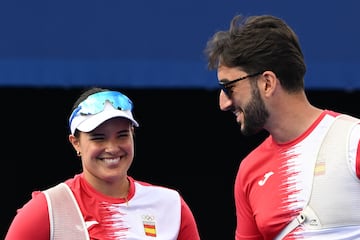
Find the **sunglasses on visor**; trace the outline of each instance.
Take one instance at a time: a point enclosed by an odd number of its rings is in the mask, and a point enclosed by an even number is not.
[[[91,115],[96,114],[104,110],[106,100],[115,108],[124,111],[131,111],[133,107],[132,101],[125,95],[119,92],[113,91],[105,91],[101,92],[95,93],[89,96],[83,101],[79,104],[77,108],[73,111],[69,119],[70,126],[72,121],[77,115]]]

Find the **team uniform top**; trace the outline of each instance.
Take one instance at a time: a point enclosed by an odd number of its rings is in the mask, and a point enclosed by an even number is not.
[[[129,176],[130,185],[128,197],[126,199],[114,198],[104,195],[98,192],[87,183],[82,174],[78,174],[65,182],[70,188],[74,194],[79,206],[89,233],[90,239],[115,240],[138,240],[143,239],[152,240],[156,239],[169,240],[199,240],[197,231],[193,216],[188,206],[177,191],[165,187],[153,185],[143,182],[135,180]],[[17,215],[12,224],[20,231],[13,231],[11,236],[7,236],[6,240],[33,239],[40,240],[49,240],[50,236],[50,227],[48,209],[46,199],[44,193],[40,191],[34,191],[32,194],[32,199],[19,210]]]
[[[270,135],[252,152],[241,162],[235,182],[234,192],[235,196],[237,220],[236,240],[251,240],[266,239],[273,240],[286,226],[305,206],[308,202],[311,194],[315,166],[321,144],[331,125],[339,114],[332,111],[325,110],[306,132],[293,141],[282,144],[277,144]],[[336,180],[337,185],[342,184],[338,192],[332,192],[343,199],[352,198],[360,199],[360,151],[359,147],[360,131],[360,125],[356,124],[352,129],[346,148],[347,161],[336,163],[344,169]],[[342,227],[340,223],[336,223],[340,226],[312,230],[300,225],[284,238],[287,239],[345,239],[360,239],[360,222]],[[335,206],[339,209],[331,209],[331,217],[336,214],[340,218],[349,219],[349,215],[360,215],[360,201],[353,206]],[[329,174],[328,179],[334,177],[325,170],[325,166],[316,166],[317,175]],[[326,204],[330,199],[321,198],[317,200]],[[330,183],[323,191],[332,191]],[[338,144],[346,144],[341,139]],[[352,184],[343,180],[354,182]]]

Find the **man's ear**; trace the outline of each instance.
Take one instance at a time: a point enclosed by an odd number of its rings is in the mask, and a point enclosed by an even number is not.
[[[260,87],[262,91],[265,96],[269,96],[273,95],[279,83],[275,73],[271,71],[265,71],[262,75],[260,81]]]

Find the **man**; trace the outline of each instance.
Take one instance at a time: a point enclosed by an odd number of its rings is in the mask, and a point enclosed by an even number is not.
[[[245,19],[240,15],[234,17],[228,31],[219,31],[209,40],[205,49],[208,59],[209,69],[216,69],[220,87],[219,105],[221,110],[233,112],[243,135],[252,135],[264,129],[270,134],[261,144],[242,160],[236,177],[234,189],[237,222],[235,240],[273,239],[360,239],[360,150],[359,146],[360,132],[359,119],[326,109],[321,109],[314,106],[307,99],[304,88],[304,77],[306,70],[303,54],[296,33],[281,19],[270,15],[252,16]]]

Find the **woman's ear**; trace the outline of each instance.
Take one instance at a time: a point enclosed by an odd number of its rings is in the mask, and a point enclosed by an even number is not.
[[[69,142],[71,143],[76,152],[80,152],[80,150],[79,139],[72,134],[71,133],[68,137]]]

